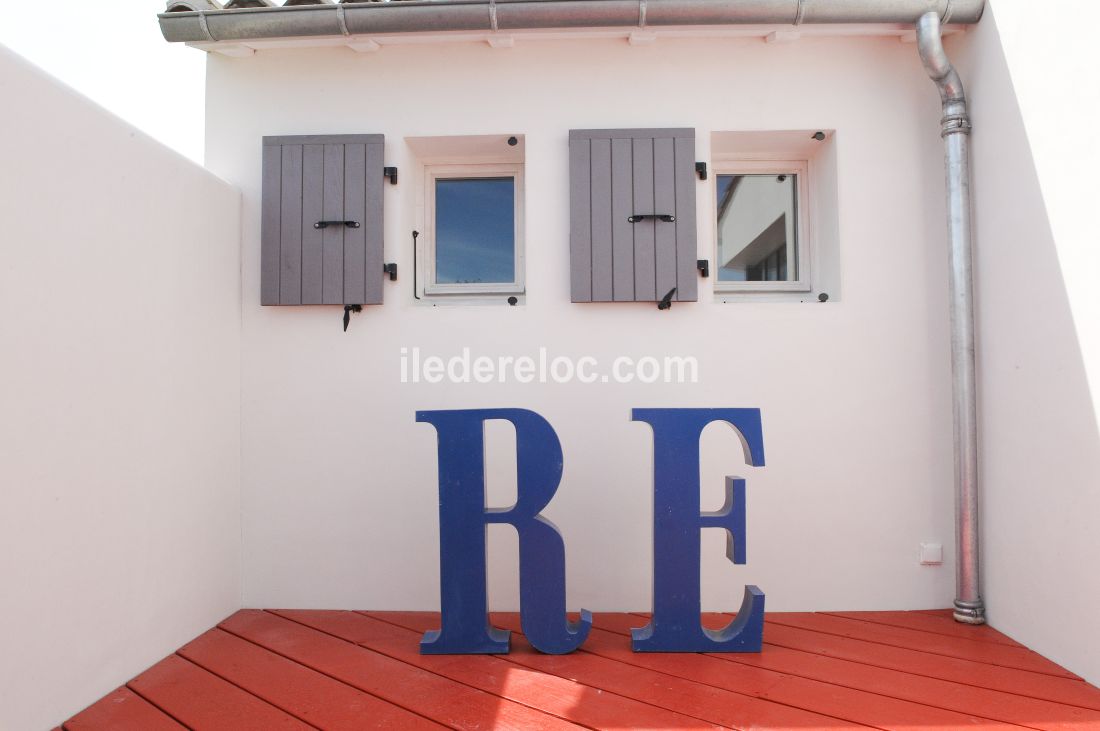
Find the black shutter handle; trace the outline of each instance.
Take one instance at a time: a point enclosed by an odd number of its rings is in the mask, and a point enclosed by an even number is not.
[[[671,308],[672,304],[672,298],[678,289],[673,288],[658,302],[657,306],[658,310],[667,310]]]
[[[362,305],[357,304],[344,305],[342,323],[343,321],[343,331],[346,332],[349,326],[351,313],[358,313],[362,311]]]
[[[331,225],[335,226],[340,225],[346,226],[348,228],[360,228],[360,224],[358,221],[348,220],[323,220],[315,223],[314,226],[315,229],[324,229]]]
[[[671,214],[635,214],[628,217],[627,220],[630,223],[635,223],[643,221],[650,218],[654,219],[658,219],[665,222],[675,222],[675,216]]]

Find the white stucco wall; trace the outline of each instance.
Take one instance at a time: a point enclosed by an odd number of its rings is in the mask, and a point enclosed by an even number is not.
[[[209,58],[208,166],[243,190],[243,428],[244,602],[251,606],[430,608],[438,606],[435,432],[413,420],[416,409],[507,406],[534,409],[554,424],[565,451],[565,477],[547,513],[562,530],[567,544],[569,606],[609,610],[649,607],[651,575],[651,432],[630,422],[631,407],[761,407],[768,466],[748,469],[733,435],[715,425],[704,436],[704,507],[720,505],[723,474],[739,473],[749,477],[749,564],[728,565],[719,533],[705,535],[704,604],[711,608],[736,606],[743,583],[759,583],[772,610],[946,607],[953,595],[951,450],[944,236],[938,100],[920,67],[914,46],[892,39],[806,39],[790,45],[727,39],[663,40],[634,48],[622,40],[518,41],[514,49],[492,49],[481,43],[388,47],[373,55],[338,49],[270,50],[249,58]],[[708,160],[712,131],[835,129],[842,298],[828,303],[716,303],[710,279],[700,281],[700,301],[659,313],[652,304],[574,305],[569,302],[567,140],[569,128],[694,126],[699,160]],[[399,264],[401,280],[386,284],[386,303],[354,316],[348,333],[341,332],[339,307],[259,307],[260,139],[264,134],[384,132],[387,163],[402,168],[401,184],[386,188],[386,260]],[[405,137],[492,133],[526,135],[527,298],[524,306],[430,307],[413,302],[411,277],[416,185]],[[467,345],[475,355],[590,354],[607,365],[617,355],[690,355],[700,361],[700,383],[684,385],[401,384],[399,348],[418,346],[425,354],[451,356]],[[515,538],[504,528],[490,531],[492,605],[515,606]],[[490,494],[502,506],[510,488],[507,427],[490,429]],[[713,180],[698,184],[699,256],[713,260]],[[918,566],[918,543],[942,540],[948,557],[943,567]]]
[[[81,709],[239,607],[239,195],[228,185],[64,87],[0,47],[0,85],[6,99],[0,121],[0,218],[4,227],[0,248],[0,573],[0,729],[46,729]]]
[[[974,195],[979,320],[981,453],[984,591],[992,624],[1093,682],[1100,683],[1100,582],[1095,562],[1100,553],[1100,534],[1094,525],[1100,513],[1100,437],[1095,396],[1100,379],[1100,300],[1094,279],[1100,268],[1100,231],[1095,218],[1095,174],[1100,162],[1100,82],[1100,51],[1093,38],[1100,14],[1094,2],[1062,2],[1048,13],[1034,13],[1035,5],[1014,0],[993,0],[981,25],[972,34],[949,44],[966,82],[973,113]]]

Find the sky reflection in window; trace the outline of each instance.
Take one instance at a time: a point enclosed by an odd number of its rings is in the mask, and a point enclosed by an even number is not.
[[[473,178],[437,179],[435,187],[435,228],[436,284],[490,283],[511,283],[515,281],[515,183],[512,177],[495,178]]]

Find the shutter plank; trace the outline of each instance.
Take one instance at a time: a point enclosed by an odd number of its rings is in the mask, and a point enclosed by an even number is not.
[[[674,143],[673,139],[655,139],[654,144],[654,204],[658,212],[672,212],[678,216],[676,201],[675,158]],[[661,298],[673,288],[677,287],[676,264],[676,252],[677,230],[676,225],[663,223],[656,225],[655,240],[656,298]]]
[[[322,248],[323,234],[322,230],[314,228],[315,223],[325,219],[323,207],[324,149],[322,145],[311,144],[303,146],[302,207],[302,243],[301,304],[321,304],[323,274],[322,267],[323,255]]]
[[[592,267],[592,176],[591,141],[570,139],[570,246],[571,302],[591,302],[593,298]]]
[[[612,148],[612,220],[613,300],[618,301],[634,301],[634,225],[627,220],[633,213],[633,178],[632,141],[628,139],[613,139],[611,144]]]
[[[322,304],[343,304],[343,247],[345,226],[329,226],[322,230]],[[344,220],[344,144],[325,144],[324,149],[324,169],[323,204],[324,220]]]
[[[691,137],[676,137],[675,142],[676,230],[676,251],[677,301],[697,301],[698,276],[696,270],[697,252],[697,239],[694,162],[695,152],[695,142],[693,134]]]
[[[633,225],[634,241],[633,261],[634,265],[634,300],[655,300],[660,296],[656,292],[655,263],[655,230],[671,227],[669,223],[647,220]],[[672,212],[672,208],[656,210],[655,205],[654,174],[654,139],[634,139],[633,144],[633,212],[643,214]]]
[[[302,196],[303,150],[301,145],[286,145],[282,149],[281,218],[280,247],[280,304],[296,305],[301,303],[302,212]]]
[[[343,211],[346,219],[360,222],[360,228],[354,229],[346,228],[343,233],[343,298],[345,304],[365,304],[366,269],[364,260],[366,235],[376,224],[372,217],[368,217],[365,210],[366,194],[366,146],[361,144],[349,144],[345,146],[344,169],[344,196]]]
[[[281,200],[282,146],[263,144],[262,177],[261,252],[261,305],[280,305]]]
[[[611,141],[607,139],[593,139],[591,143],[591,213],[592,301],[604,302],[613,301],[612,258],[612,182]]]
[[[364,229],[364,251],[363,256],[365,277],[362,304],[382,304],[384,297],[384,188],[387,183],[383,175],[384,163],[384,143],[380,141],[367,144],[365,148],[365,176],[363,225]]]

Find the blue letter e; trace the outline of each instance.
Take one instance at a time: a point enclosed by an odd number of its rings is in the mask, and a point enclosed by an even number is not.
[[[486,536],[488,523],[510,523],[519,536],[521,627],[530,644],[544,653],[559,654],[574,651],[587,637],[591,624],[591,612],[582,609],[580,622],[569,622],[566,614],[564,542],[554,525],[538,513],[552,500],[562,476],[563,461],[560,443],[550,424],[533,411],[517,409],[417,411],[417,421],[433,424],[438,434],[441,599],[441,630],[426,632],[419,648],[422,654],[508,653],[510,633],[489,626],[486,584]],[[517,502],[509,509],[486,509],[485,501],[484,448],[484,421],[507,420],[515,427],[517,450]]]
[[[727,557],[736,564],[745,564],[745,480],[731,476],[726,479],[726,503],[721,511],[701,514],[699,440],[704,427],[717,420],[732,425],[741,438],[747,461],[756,467],[764,464],[763,441],[759,409],[633,409],[633,420],[651,424],[654,436],[654,559],[653,614],[649,625],[632,631],[634,652],[759,652],[762,644],[764,595],[756,586],[745,586],[744,600],[736,619],[720,631],[712,631],[700,626],[700,531],[704,528],[721,528],[727,532]]]

